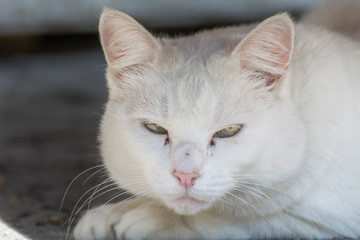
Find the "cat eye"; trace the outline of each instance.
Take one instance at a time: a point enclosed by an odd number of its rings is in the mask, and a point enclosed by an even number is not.
[[[241,124],[235,124],[228,127],[216,132],[214,136],[214,137],[225,138],[231,137],[237,134],[241,129],[243,125]]]
[[[154,123],[145,123],[144,125],[149,131],[153,133],[162,135],[167,134],[167,130],[159,125],[158,125]]]

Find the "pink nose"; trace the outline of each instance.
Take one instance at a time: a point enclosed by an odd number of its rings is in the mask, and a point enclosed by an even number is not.
[[[186,173],[181,172],[176,170],[174,170],[173,173],[174,176],[178,179],[180,184],[186,188],[186,189],[191,187],[194,183],[195,180],[199,177],[199,173],[198,172]]]

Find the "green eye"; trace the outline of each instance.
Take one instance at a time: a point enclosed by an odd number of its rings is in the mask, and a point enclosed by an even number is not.
[[[167,134],[167,130],[159,125],[158,125],[154,123],[145,123],[144,126],[151,132],[156,134],[160,134],[162,135]]]
[[[228,127],[216,132],[214,136],[217,137],[222,138],[226,138],[231,137],[238,133],[241,130],[242,126],[241,124],[235,124]]]

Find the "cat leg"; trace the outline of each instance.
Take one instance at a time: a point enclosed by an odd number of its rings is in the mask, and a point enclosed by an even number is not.
[[[210,211],[205,211],[198,214],[189,216],[179,215],[165,207],[161,203],[146,199],[139,199],[126,201],[116,204],[110,204],[98,207],[89,211],[81,218],[74,231],[74,235],[76,240],[151,239],[230,239],[273,238],[330,238],[342,235],[323,226],[285,211],[280,214],[275,214],[271,216],[260,216],[251,218],[227,215],[221,215],[217,212]]]
[[[74,235],[76,240],[134,239],[192,239],[201,237],[202,236],[187,228],[182,219],[182,217],[161,206],[143,199],[139,199],[137,200],[126,201],[118,204],[110,204],[98,207],[89,211],[81,218],[74,231]]]

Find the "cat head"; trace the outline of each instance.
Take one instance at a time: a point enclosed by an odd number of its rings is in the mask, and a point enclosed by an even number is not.
[[[108,65],[107,76],[109,91],[109,100],[102,120],[100,137],[103,159],[111,177],[123,188],[135,194],[160,200],[166,205],[180,214],[194,214],[221,202],[231,204],[236,202],[248,209],[243,199],[257,186],[268,186],[263,191],[270,191],[278,184],[289,179],[298,171],[304,149],[304,132],[292,103],[289,85],[291,80],[290,65],[294,39],[294,28],[291,19],[285,14],[276,15],[264,21],[248,33],[242,33],[236,28],[214,30],[180,38],[156,38],[132,18],[125,14],[115,10],[105,9],[101,17],[99,29],[103,48]]]

